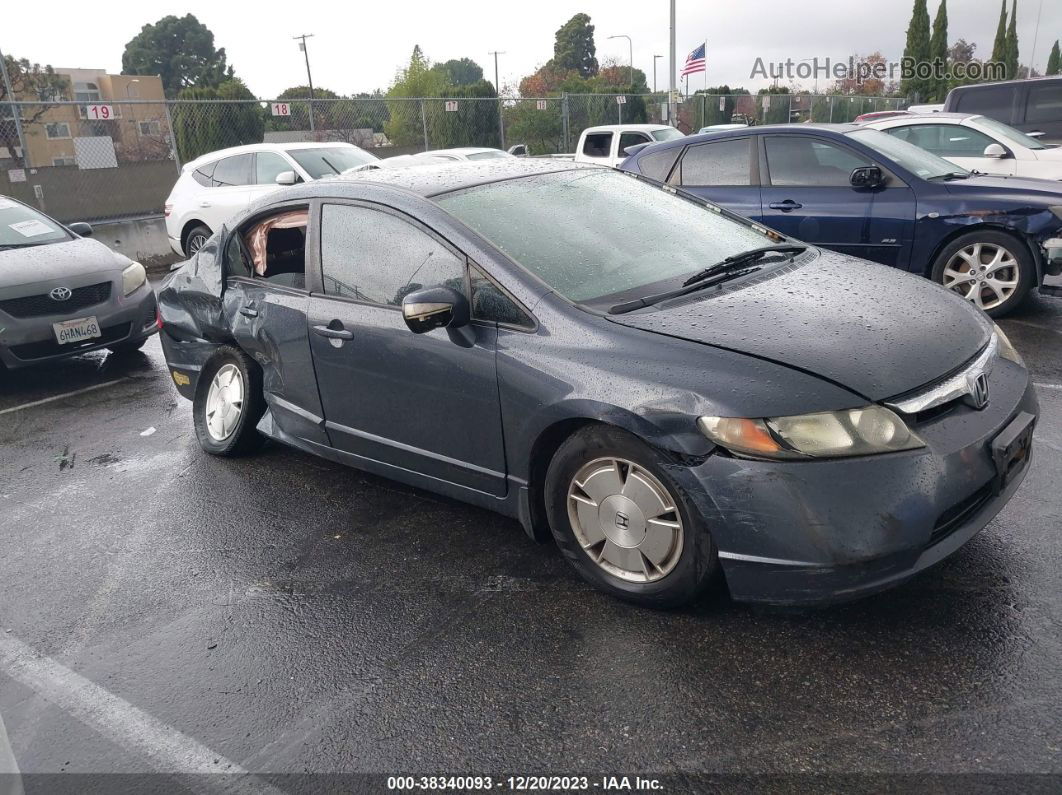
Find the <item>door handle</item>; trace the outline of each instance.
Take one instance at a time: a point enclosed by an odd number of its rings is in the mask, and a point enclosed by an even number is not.
[[[769,208],[778,210],[787,211],[801,208],[802,204],[789,199],[782,202],[769,203]]]
[[[257,317],[259,314],[258,310],[248,307],[244,307],[239,310],[241,315],[248,317]]]
[[[319,335],[330,339],[345,340],[352,340],[354,335],[351,331],[343,329],[334,329],[327,326],[322,326],[318,325],[313,327],[313,331]]]
[[[211,203],[207,201],[201,201],[199,206],[202,208],[207,208],[211,207]]]

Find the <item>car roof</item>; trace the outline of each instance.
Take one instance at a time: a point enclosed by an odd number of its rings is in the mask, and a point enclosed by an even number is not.
[[[1016,89],[1023,85],[1048,82],[1062,82],[1062,75],[1051,75],[1049,76],[1041,76],[1019,80],[1008,80],[971,84],[967,84],[953,87],[949,93],[961,93],[990,87],[1007,86],[1012,86]]]
[[[870,120],[865,126],[868,126],[870,122],[893,123],[908,123],[913,121],[938,122],[941,120],[952,121],[961,121],[978,117],[983,114],[962,113],[956,112],[934,112],[930,113],[912,113],[902,116]]]
[[[484,152],[503,152],[504,150],[492,147],[455,147],[446,149],[430,150],[419,154],[425,155],[444,154],[449,153],[460,154],[464,154]]]
[[[728,130],[716,130],[705,133],[699,133],[667,141],[652,143],[632,156],[637,157],[649,152],[659,152],[669,148],[686,146],[704,141],[714,141],[730,138],[737,138],[768,133],[790,135],[812,132],[823,132],[839,135],[854,131],[866,129],[866,124],[857,124],[799,123],[801,124],[780,124],[751,126]]]
[[[352,144],[337,141],[331,142],[291,142],[275,143],[267,142],[242,145],[213,151],[205,154],[185,164],[184,171],[224,157],[259,152],[291,151],[296,149],[348,147],[359,148]]]
[[[586,128],[583,132],[588,133],[619,131],[624,131],[628,130],[635,131],[650,131],[669,128],[669,125],[663,124],[631,123],[633,124],[618,124],[600,125]]]
[[[608,166],[553,159],[500,158],[480,161],[449,162],[413,168],[368,170],[332,177],[325,181],[331,189],[344,182],[384,184],[405,189],[429,198],[435,196],[480,185],[539,174],[585,170],[613,171]]]

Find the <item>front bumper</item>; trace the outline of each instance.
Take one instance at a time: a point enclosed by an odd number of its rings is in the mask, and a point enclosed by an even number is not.
[[[10,369],[45,363],[100,349],[138,341],[158,332],[158,315],[156,297],[149,283],[145,283],[128,296],[113,297],[104,303],[78,309],[72,317],[96,316],[102,336],[82,343],[60,345],[55,339],[53,323],[69,319],[68,315],[51,315],[23,318],[8,317],[0,312],[0,361]],[[121,286],[117,283],[112,294]]]
[[[1001,485],[991,443],[1023,413],[1038,416],[1037,397],[1024,369],[1001,359],[990,376],[991,402],[982,412],[961,405],[916,427],[928,447],[921,450],[856,459],[797,462],[759,462],[715,455],[689,471],[700,483],[690,492],[699,503],[718,548],[720,563],[732,595],[737,600],[796,605],[835,602],[866,595],[890,587],[937,563],[964,545],[1002,509],[1018,488],[1028,470],[1028,460]]]

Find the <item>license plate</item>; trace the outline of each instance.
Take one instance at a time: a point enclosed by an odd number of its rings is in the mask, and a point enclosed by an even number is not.
[[[992,441],[992,452],[996,465],[998,478],[997,483],[999,489],[1003,489],[1011,478],[1023,469],[1030,456],[1035,419],[1033,415],[1023,411]]]
[[[101,331],[95,316],[69,320],[53,324],[54,333],[59,344],[70,344],[101,337]]]

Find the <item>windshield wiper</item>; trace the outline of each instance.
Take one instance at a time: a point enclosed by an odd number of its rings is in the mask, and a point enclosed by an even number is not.
[[[971,174],[968,172],[962,172],[955,171],[930,177],[929,179],[941,179],[947,181],[970,178]]]
[[[791,244],[778,244],[749,250],[728,257],[715,264],[696,273],[684,281],[682,286],[686,287],[697,283],[721,273],[726,273],[772,253],[783,253],[790,252],[796,254],[806,250],[806,246]]]
[[[334,166],[326,157],[322,156],[321,159],[324,164],[331,168],[336,175],[340,175],[341,171]]]
[[[609,309],[608,313],[614,315],[626,313],[670,299],[678,297],[722,283],[759,270],[762,266],[746,264],[738,268],[726,270],[704,278],[691,284],[686,284],[678,288],[615,305]]]

